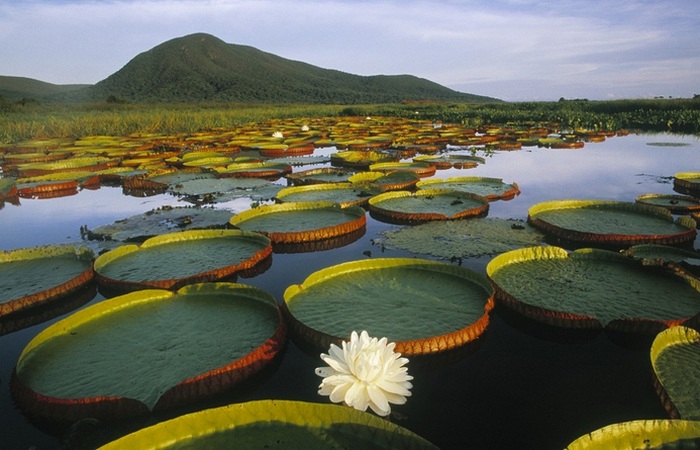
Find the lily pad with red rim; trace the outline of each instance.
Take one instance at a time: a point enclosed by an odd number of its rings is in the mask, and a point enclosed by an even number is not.
[[[504,253],[492,259],[487,266],[487,274],[495,288],[497,301],[516,313],[539,323],[564,329],[606,329],[616,332],[638,335],[656,334],[662,329],[695,320],[700,311],[700,282],[691,277],[647,267],[619,253],[600,249],[582,249],[570,252],[562,248],[549,246],[524,248]]]
[[[504,183],[502,179],[498,178],[482,177],[452,177],[443,179],[430,179],[419,181],[416,186],[420,189],[451,189],[480,195],[491,201],[501,199],[506,200],[511,199],[520,194],[519,186],[515,183]]]
[[[353,330],[366,330],[370,335],[387,337],[389,341],[396,343],[396,351],[405,355],[419,355],[436,354],[464,346],[477,340],[488,327],[489,314],[493,306],[492,288],[483,276],[459,266],[428,260],[405,258],[380,258],[343,263],[312,273],[302,284],[288,286],[284,293],[283,311],[295,335],[305,343],[314,347],[327,349],[330,344],[347,340]]]
[[[110,290],[123,292],[149,288],[175,289],[187,284],[216,281],[228,278],[242,271],[252,268],[270,256],[272,252],[272,245],[270,239],[260,234],[235,230],[192,230],[165,234],[150,238],[139,245],[124,245],[100,255],[94,262],[96,278],[99,285]]]
[[[286,343],[286,329],[274,297],[260,289],[238,283],[206,283],[187,286],[175,292],[157,289],[133,292],[89,306],[46,328],[27,344],[19,358],[11,379],[11,389],[15,402],[28,415],[63,423],[88,418],[108,420],[130,417],[189,403],[224,392],[242,381],[250,378],[272,363]]]
[[[0,252],[0,317],[55,301],[73,293],[89,284],[94,279],[93,264],[94,255],[92,251],[86,248],[67,245],[57,245],[19,249]]]
[[[267,236],[275,243],[302,243],[329,239],[353,233],[365,228],[366,224],[365,212],[361,207],[355,206],[344,208],[330,202],[304,202],[300,203],[286,203],[260,206],[237,214],[230,219],[230,224],[242,230],[258,232]]]
[[[533,205],[528,212],[528,222],[547,234],[574,244],[613,247],[626,247],[642,244],[684,245],[693,242],[697,234],[695,221],[689,217],[681,217],[675,220],[668,210],[660,207],[633,203],[603,200],[554,200]]]
[[[434,220],[451,220],[485,216],[489,209],[489,203],[487,199],[479,195],[448,189],[424,189],[416,192],[404,191],[393,191],[380,194],[369,199],[369,210],[373,218],[383,221],[400,224],[421,223]]]

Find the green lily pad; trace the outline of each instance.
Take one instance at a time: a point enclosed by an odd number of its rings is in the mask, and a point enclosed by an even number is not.
[[[560,247],[533,247],[506,252],[492,259],[487,266],[487,274],[496,288],[496,298],[518,313],[547,324],[571,328],[578,327],[591,329],[605,327],[621,331],[646,332],[647,325],[654,324],[664,327],[680,324],[696,316],[700,310],[700,283],[692,278],[646,267],[619,253],[600,249],[581,249],[570,253]]]
[[[281,164],[295,166],[311,165],[318,164],[322,164],[327,163],[331,161],[330,156],[289,156],[287,157],[273,158],[268,160],[268,162],[276,164]]]
[[[231,164],[223,168],[218,167],[214,169],[217,173],[219,177],[270,178],[278,178],[292,172],[292,167],[288,164],[283,164],[267,162],[248,162],[246,163],[239,163]]]
[[[488,213],[489,203],[484,197],[469,193],[446,189],[424,189],[414,193],[407,191],[395,191],[383,193],[371,198],[369,202],[369,210],[374,218],[392,223],[420,223],[435,220],[450,220],[484,216]]]
[[[343,207],[355,205],[360,206],[366,204],[370,198],[379,191],[372,192],[371,189],[355,185],[351,183],[323,183],[319,184],[302,186],[294,186],[281,189],[275,198],[281,203],[296,202],[307,202],[328,201],[339,204]]]
[[[294,185],[303,185],[323,183],[328,183],[347,182],[351,176],[355,174],[354,170],[339,168],[317,168],[293,173],[286,175],[287,180]]]
[[[148,288],[172,289],[187,284],[222,280],[242,271],[253,267],[272,254],[271,241],[263,235],[235,230],[191,230],[175,233],[163,234],[146,240],[140,245],[124,245],[100,255],[94,264],[97,281],[101,286],[122,291],[129,291]]]
[[[250,197],[254,200],[259,200],[272,199],[283,187],[263,179],[253,178],[199,178],[178,183],[169,187],[169,192],[187,197],[204,199],[209,203],[228,201],[235,198]]]
[[[136,241],[142,241],[146,238],[179,230],[202,229],[214,229],[227,227],[228,222],[232,215],[231,211],[209,208],[191,206],[193,207],[165,207],[159,208],[123,219],[109,225],[98,226],[91,230],[84,230],[85,236],[90,239],[100,240],[104,239],[123,242]]]
[[[375,239],[374,243],[383,247],[405,250],[414,253],[452,259],[461,258],[477,257],[497,254],[523,247],[528,247],[541,244],[544,240],[544,235],[522,221],[494,218],[477,218],[471,220],[449,221],[435,221],[408,227],[387,230],[382,232],[383,239]]]
[[[696,196],[700,195],[700,172],[682,172],[674,174],[673,180],[674,190],[678,191],[682,193]]]
[[[275,243],[296,243],[322,240],[333,238],[354,232],[364,228],[366,224],[365,212],[362,208],[355,206],[344,208],[330,202],[296,202],[260,206],[237,214],[230,219],[230,224],[242,230],[258,232],[266,235]]]
[[[181,416],[132,433],[100,448],[106,450],[129,448],[274,448],[317,450],[336,448],[359,448],[372,450],[387,449],[437,449],[434,445],[405,428],[371,414],[339,405],[323,404],[286,400],[258,400],[210,409]]]
[[[425,162],[383,162],[369,165],[369,171],[377,171],[385,173],[396,171],[412,171],[422,177],[426,177],[434,175],[436,172],[436,166]]]
[[[430,179],[419,181],[416,186],[420,189],[451,189],[483,196],[490,201],[501,199],[511,199],[520,194],[519,186],[514,183],[510,184],[504,183],[502,179],[497,178],[479,177],[452,177],[444,179]]]
[[[657,390],[664,404],[672,417],[690,420],[700,420],[700,332],[691,328],[679,326],[670,328],[660,333],[653,342],[650,354]]]
[[[566,446],[566,450],[609,449],[647,449],[651,450],[695,448],[700,438],[700,421],[652,419],[648,420],[638,420],[613,424],[599,429],[582,436]]]
[[[423,155],[414,157],[412,161],[426,163],[434,165],[438,169],[447,169],[451,168],[464,169],[477,167],[480,164],[485,164],[486,160],[481,157],[458,154],[451,154],[436,155]]]
[[[29,248],[0,252],[0,317],[60,299],[82,288],[92,281],[94,273],[92,265],[94,257],[93,252],[86,248],[60,245]]]
[[[345,263],[323,269],[312,274],[301,284],[289,286],[285,291],[283,309],[294,332],[308,343],[325,349],[332,342],[347,340],[353,330],[366,330],[373,336],[385,336],[392,342],[396,342],[396,351],[405,355],[438,353],[464,345],[477,339],[488,325],[488,314],[492,307],[492,289],[484,277],[461,267],[435,261],[406,258],[379,258]]]
[[[348,150],[331,154],[331,162],[333,166],[350,167],[364,169],[368,169],[370,165],[382,162],[395,162],[399,159],[394,155],[390,153],[373,151],[362,151]]]
[[[91,418],[107,420],[167,409],[220,393],[249,378],[271,363],[286,341],[285,329],[275,299],[264,291],[254,287],[233,283],[206,283],[187,286],[175,292],[164,290],[141,290],[92,305],[46,328],[27,344],[19,358],[12,380],[12,394],[19,407],[34,416],[63,422]]]
[[[530,208],[528,214],[528,222],[546,233],[569,242],[587,245],[601,245],[614,247],[649,244],[683,245],[694,241],[696,236],[695,221],[687,217],[681,217],[675,221],[669,211],[663,208],[635,203],[599,200],[556,200],[539,203]]]
[[[400,171],[396,170],[388,173],[367,171],[358,173],[350,177],[349,181],[353,183],[363,185],[368,184],[378,189],[382,192],[398,190],[407,190],[415,186],[420,181],[420,175],[412,171]]]
[[[678,195],[656,194],[645,194],[638,196],[635,200],[636,202],[650,205],[663,207],[675,214],[686,214],[695,211],[700,211],[700,200],[690,196]]]

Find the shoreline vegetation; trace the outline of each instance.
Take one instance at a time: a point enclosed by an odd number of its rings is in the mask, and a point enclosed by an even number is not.
[[[397,117],[448,123],[457,123],[470,127],[490,125],[520,124],[527,125],[540,122],[559,123],[562,129],[583,129],[595,131],[637,130],[643,132],[667,132],[700,135],[700,95],[693,98],[668,98],[592,101],[581,99],[540,102],[457,103],[443,102],[408,102],[393,104],[355,104],[351,105],[329,104],[309,104],[213,103],[139,104],[114,101],[78,104],[43,104],[33,101],[9,102],[0,97],[0,144],[12,144],[28,140],[55,138],[77,138],[96,135],[121,136],[136,134],[186,134],[219,129],[229,129],[249,123],[274,119],[367,116]]]

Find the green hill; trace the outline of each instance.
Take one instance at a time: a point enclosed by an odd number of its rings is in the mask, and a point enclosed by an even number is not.
[[[90,85],[71,84],[73,85],[57,85],[29,78],[8,76],[0,76],[0,96],[9,101],[20,101],[28,99],[36,99],[59,94],[80,90]]]
[[[120,101],[138,103],[252,102],[263,103],[371,104],[410,101],[492,102],[498,99],[458,92],[428,80],[409,75],[395,75],[359,76],[336,70],[323,69],[306,63],[286,59],[248,46],[229,44],[209,34],[199,33],[170,40],[136,56],[117,72],[92,86],[51,96],[54,101]]]

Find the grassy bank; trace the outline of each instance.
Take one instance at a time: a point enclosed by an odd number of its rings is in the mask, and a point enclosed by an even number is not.
[[[490,124],[527,123],[543,121],[560,123],[563,128],[582,128],[592,130],[633,129],[643,131],[666,131],[700,135],[700,98],[689,99],[663,99],[606,101],[562,100],[554,102],[489,103],[485,104],[425,103],[378,105],[214,104],[144,105],[109,103],[73,105],[51,105],[8,103],[0,105],[0,143],[12,143],[30,139],[57,137],[77,137],[93,135],[128,135],[134,133],[176,134],[235,127],[246,123],[277,118],[350,116],[385,116],[408,117],[476,126]]]

